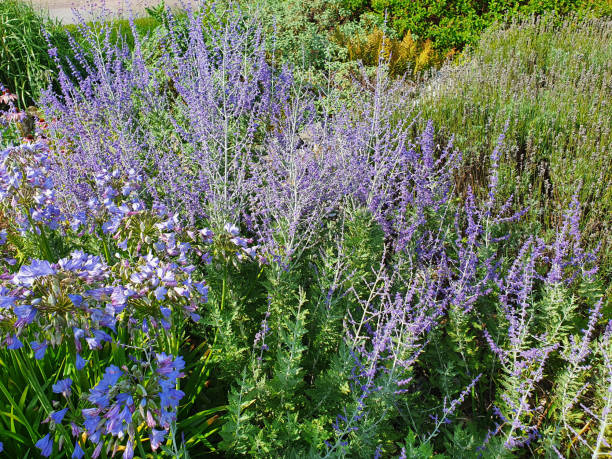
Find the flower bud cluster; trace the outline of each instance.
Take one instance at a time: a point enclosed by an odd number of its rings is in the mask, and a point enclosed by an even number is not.
[[[193,281],[192,274],[195,269],[194,265],[182,266],[172,262],[164,261],[150,253],[134,264],[126,263],[119,263],[117,278],[123,280],[120,285],[114,287],[111,296],[111,300],[116,312],[127,316],[128,324],[132,325],[137,323],[147,333],[150,327],[156,328],[160,325],[167,330],[171,327],[171,316],[173,310],[182,311],[194,321],[200,320],[197,314],[198,305],[207,301],[208,289],[203,281]]]

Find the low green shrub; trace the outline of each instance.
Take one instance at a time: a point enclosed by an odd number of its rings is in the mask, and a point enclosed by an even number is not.
[[[559,26],[552,16],[521,22],[516,22],[506,28],[495,27],[485,32],[477,46],[466,55],[462,65],[447,65],[429,81],[416,102],[424,120],[431,119],[444,132],[443,137],[454,135],[455,143],[464,152],[465,168],[458,180],[464,189],[467,185],[476,186],[486,181],[488,166],[487,155],[493,146],[492,140],[504,132],[510,148],[503,157],[501,181],[507,195],[513,194],[518,197],[520,206],[529,206],[530,222],[548,229],[556,224],[554,211],[566,205],[578,191],[585,206],[585,230],[593,248],[601,243],[600,254],[605,260],[605,269],[610,272],[610,260],[612,193],[609,185],[612,180],[612,112],[609,106],[612,71],[612,21],[601,19],[580,21],[572,16]]]
[[[447,50],[453,48],[462,48],[467,44],[475,43],[482,32],[496,21],[504,21],[509,18],[555,11],[561,15],[579,11],[581,15],[610,15],[612,11],[612,3],[608,0],[530,0],[526,1],[514,0],[467,0],[463,1],[447,0],[374,0],[368,1],[343,0],[343,6],[357,15],[367,11],[374,11],[382,18],[386,18],[401,35],[409,31],[420,37],[433,40],[437,49]]]
[[[111,36],[111,41],[114,42],[121,37],[132,50],[134,46],[134,37],[129,19],[115,19],[104,24],[108,29]],[[161,24],[158,20],[151,16],[139,17],[133,19],[133,23],[136,30],[139,35],[146,35],[151,33]],[[82,42],[80,29],[78,25],[72,24],[65,24],[64,29],[79,41]],[[106,30],[100,23],[99,28]],[[90,22],[88,26],[92,25]]]

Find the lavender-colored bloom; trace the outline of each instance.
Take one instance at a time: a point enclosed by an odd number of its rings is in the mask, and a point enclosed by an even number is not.
[[[76,357],[76,364],[75,362],[76,369],[80,371],[81,370],[85,367],[88,362],[88,360],[82,358],[80,354],[77,354]]]
[[[58,228],[61,214],[57,206],[53,180],[49,175],[50,162],[47,142],[38,142],[11,147],[0,152],[0,200],[12,204],[5,209],[5,216],[14,221],[22,232],[32,231],[38,233],[45,226],[52,230]]]
[[[0,308],[4,309],[13,307],[15,302],[17,298],[14,296],[7,295],[7,293],[9,293],[8,289],[2,287],[0,299]]]
[[[68,296],[72,303],[77,307],[78,307],[82,304],[83,300],[83,296],[78,294],[68,294]]]
[[[90,392],[89,401],[103,408],[107,406],[109,402],[109,391],[117,382],[123,373],[117,366],[113,365],[107,367],[101,381]]]
[[[92,459],[97,459],[97,458],[100,454],[104,445],[104,443],[103,442],[99,442],[94,450],[92,454]]]
[[[156,358],[158,366],[156,371],[161,375],[167,378],[172,379],[176,379],[180,377],[180,371],[184,368],[185,364],[184,360],[181,355],[173,359],[173,356],[168,355],[164,353],[156,354]]]
[[[30,265],[25,265],[21,267],[19,272],[14,276],[13,281],[16,285],[31,286],[35,280],[41,277],[55,274],[55,270],[51,266],[49,262],[45,260],[33,260]]]
[[[123,459],[133,459],[134,453],[133,446],[134,448],[133,440],[130,438],[127,443],[123,454]]]
[[[107,287],[100,287],[102,288],[91,289],[86,291],[85,294],[90,297],[98,301],[103,301],[106,297],[110,297],[113,291],[113,288]]]
[[[155,452],[159,446],[163,443],[167,434],[167,430],[160,430],[152,429],[151,432],[150,439],[151,447]]]
[[[17,318],[15,325],[17,327],[22,327],[27,325],[33,322],[36,316],[37,312],[35,308],[30,305],[24,304],[25,305],[16,306],[12,309],[14,313]]]
[[[181,372],[185,365],[183,358],[162,354],[156,354],[153,366],[145,365],[156,370],[126,374],[114,365],[108,366],[101,380],[89,393],[88,401],[94,404],[96,408],[84,409],[82,413],[85,421],[84,426],[91,441],[95,443],[107,435],[119,438],[129,437],[126,450],[132,440],[130,436],[137,426],[144,424],[151,430],[150,437],[154,451],[163,442],[170,424],[176,420],[176,410],[183,393],[176,389],[177,380],[184,376]],[[147,408],[151,400],[159,408],[153,411]],[[147,393],[143,394],[142,387],[147,387]],[[131,358],[135,363],[140,361],[135,358]],[[162,430],[156,429],[159,425]]]
[[[155,427],[157,423],[156,422],[150,410],[147,410],[146,415],[146,422],[148,427],[152,429]]]
[[[111,296],[111,301],[112,305],[118,307],[122,308],[126,303],[129,297],[129,293],[122,287],[120,286],[113,289]]]
[[[239,228],[235,225],[234,224],[226,223],[224,227],[224,230],[233,236],[238,236],[239,232]]]
[[[91,437],[96,430],[97,430],[100,419],[98,415],[100,409],[82,409],[82,413],[84,420],[84,427]]]
[[[11,335],[6,338],[5,342],[7,349],[14,350],[15,350],[19,349],[23,347],[23,343],[14,335]]]
[[[101,349],[103,342],[111,342],[112,340],[111,336],[107,333],[101,330],[93,330],[92,333],[93,336],[87,337],[85,338],[88,345],[90,349]]]
[[[167,293],[167,289],[163,286],[159,286],[154,292],[155,298],[159,301],[163,301],[165,298]]]

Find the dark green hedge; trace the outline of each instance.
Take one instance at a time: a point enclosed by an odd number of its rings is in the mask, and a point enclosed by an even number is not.
[[[612,2],[608,0],[343,0],[343,6],[358,15],[369,10],[383,17],[386,15],[387,19],[401,36],[409,30],[421,38],[428,38],[433,40],[437,49],[463,48],[467,44],[474,43],[484,29],[496,21],[502,21],[515,17],[554,11],[561,15],[573,12],[582,15],[594,15],[599,16],[612,14]]]

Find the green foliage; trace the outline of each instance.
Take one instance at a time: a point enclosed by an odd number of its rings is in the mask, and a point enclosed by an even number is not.
[[[566,207],[576,192],[585,208],[584,233],[590,247],[601,245],[600,253],[604,259],[602,270],[610,274],[610,236],[612,232],[609,216],[612,211],[612,196],[609,185],[612,171],[611,156],[606,153],[612,146],[612,113],[608,108],[609,92],[607,84],[612,74],[612,34],[609,20],[580,21],[575,17],[569,17],[560,26],[554,17],[548,16],[514,24],[508,27],[493,27],[485,32],[476,47],[464,56],[460,65],[450,64],[444,67],[439,74],[427,81],[416,100],[424,120],[431,119],[442,132],[441,143],[453,135],[456,146],[463,151],[465,164],[457,180],[459,188],[483,186],[488,176],[488,156],[498,135],[505,133],[506,150],[502,160],[500,182],[505,196],[514,195],[516,208],[529,207],[527,223],[547,230],[556,226],[555,210]]]
[[[409,430],[404,443],[402,446],[402,451],[406,457],[417,459],[443,459],[448,456],[440,454],[435,454],[432,445],[427,442],[420,442],[417,436],[413,431]]]
[[[376,67],[381,59],[388,62],[390,75],[401,76],[412,70],[412,74],[417,74],[423,70],[441,62],[444,58],[440,53],[436,53],[430,40],[421,43],[414,40],[409,30],[401,40],[395,40],[386,36],[382,30],[376,27],[371,33],[365,36],[359,35],[352,37],[337,30],[332,37],[334,41],[347,49],[349,59],[355,61],[361,61],[364,65]]]
[[[220,446],[228,454],[235,455],[299,457],[315,457],[329,437],[335,417],[358,396],[349,383],[353,360],[345,343],[342,323],[347,307],[351,308],[352,300],[341,293],[350,288],[365,293],[365,284],[372,275],[371,268],[380,258],[383,248],[382,232],[367,213],[358,211],[348,217],[340,241],[333,235],[321,242],[320,253],[306,253],[300,263],[287,272],[277,266],[265,267],[260,280],[252,279],[265,287],[257,312],[251,312],[248,322],[257,326],[247,335],[234,334],[231,339],[235,347],[248,352],[249,356],[239,379],[229,381],[233,386],[228,397],[228,413],[221,433],[223,440]],[[360,457],[374,452],[376,435],[387,428],[383,423],[361,431],[350,451]],[[228,365],[232,365],[222,350],[223,358],[216,362],[221,374],[229,374]],[[385,410],[385,403],[381,399],[373,405],[372,422]],[[228,282],[229,290],[239,289],[244,279],[232,277]],[[330,222],[327,234],[335,235],[338,222]],[[267,330],[263,339],[253,339],[254,331]],[[243,310],[249,308],[242,301],[231,307]],[[370,432],[372,441],[364,443],[366,430]],[[228,316],[220,321],[233,320]],[[344,272],[354,273],[347,277]]]
[[[253,13],[261,18],[266,30],[277,32],[274,41],[270,43],[270,48],[281,62],[289,62],[305,67],[313,66],[320,69],[325,67],[327,59],[333,51],[331,50],[328,35],[333,29],[347,19],[340,0],[315,0],[306,3],[298,0],[263,0],[254,9],[252,2],[241,2],[247,10],[252,9]]]
[[[21,350],[19,353],[3,350],[0,355],[0,432],[4,440],[5,453],[12,454],[17,457],[38,456],[39,452],[33,445],[48,432],[48,427],[43,422],[53,409],[53,400],[49,397],[51,385],[71,370],[66,367],[66,362],[70,357],[65,347],[49,352],[49,358],[42,362],[38,362],[26,351]],[[71,445],[69,434],[64,437]]]
[[[108,32],[110,35],[110,42],[115,43],[119,40],[124,40],[129,48],[133,50],[134,44],[134,37],[132,27],[129,20],[125,19],[117,19],[112,21],[102,23],[100,22],[95,23],[96,28],[105,34]],[[134,30],[141,36],[145,36],[154,32],[156,28],[160,26],[161,22],[157,18],[150,14],[149,16],[141,17],[137,17],[133,19]],[[79,43],[85,43],[81,36],[81,29],[79,25],[71,24],[67,24],[62,27],[66,32],[70,33]],[[90,26],[94,23],[88,22],[87,25]]]
[[[382,17],[386,16],[394,28],[402,35],[409,31],[424,39],[432,39],[438,50],[461,49],[466,45],[476,43],[481,33],[496,21],[504,21],[511,18],[554,11],[560,14],[565,14],[577,11],[584,15],[590,14],[603,15],[612,13],[612,5],[606,0],[591,1],[587,0],[530,0],[526,1],[516,0],[463,0],[459,1],[451,0],[372,0],[368,6]],[[366,9],[362,2],[352,2],[348,5],[354,12],[362,12]]]
[[[60,48],[60,53],[66,54],[69,49],[60,25],[43,17],[36,12],[30,4],[17,0],[3,0],[0,4],[0,81],[19,97],[18,104],[22,108],[32,105],[40,93],[41,89],[46,88],[56,69],[55,65],[48,53],[48,45],[43,33],[43,28],[47,30],[51,40]]]

